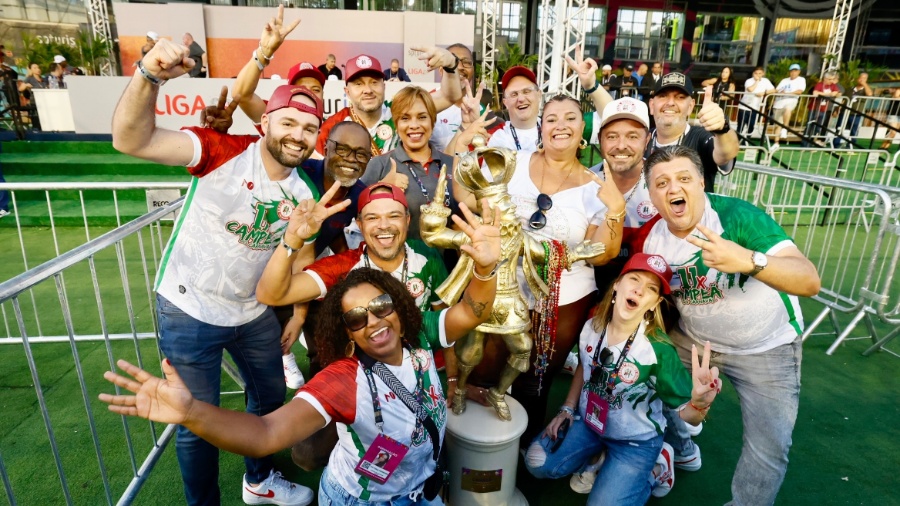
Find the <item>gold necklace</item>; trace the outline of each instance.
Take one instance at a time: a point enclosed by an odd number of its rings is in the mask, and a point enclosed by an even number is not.
[[[572,173],[574,169],[575,164],[572,164],[565,179],[562,182],[557,188],[557,190],[551,194],[546,194],[549,196],[556,195],[554,194],[558,193],[568,180]],[[547,170],[549,169],[546,163],[546,158],[542,156],[542,162],[543,168],[541,176],[541,182],[540,193],[543,193],[544,176]]]

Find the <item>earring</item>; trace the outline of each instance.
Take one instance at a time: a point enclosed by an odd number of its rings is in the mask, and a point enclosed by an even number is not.
[[[349,358],[350,357],[352,357],[355,353],[355,341],[351,340],[350,340],[345,347],[345,356]]]
[[[586,139],[582,138],[580,143],[579,148],[583,150],[584,149],[588,148],[588,143]]]
[[[654,313],[653,310],[649,310],[645,312],[644,318],[648,323],[652,321],[654,317]]]
[[[543,143],[543,139],[541,138],[539,138],[537,142],[537,148],[538,152],[543,152],[544,148]]]
[[[615,304],[616,297],[617,293],[616,291],[613,291],[612,295],[611,304]]]

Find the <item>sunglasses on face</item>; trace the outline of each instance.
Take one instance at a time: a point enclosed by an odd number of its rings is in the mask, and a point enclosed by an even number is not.
[[[372,157],[370,148],[363,148],[355,149],[349,146],[330,139],[326,141],[334,145],[335,153],[342,158],[347,159],[351,159],[351,155],[356,161],[363,163],[367,163]]]
[[[604,368],[612,363],[613,353],[609,348],[605,348],[600,352],[599,359],[600,365],[593,368],[590,381],[595,384],[604,384],[608,382],[608,373]]]
[[[342,315],[342,319],[346,327],[351,331],[356,331],[365,327],[368,322],[368,314],[370,313],[380,319],[385,318],[394,312],[394,306],[391,298],[389,294],[385,293],[371,300],[366,308],[360,306],[352,309],[346,312]]]
[[[552,208],[553,204],[551,197],[543,193],[540,193],[537,198],[537,204],[538,210],[533,213],[529,220],[529,223],[532,229],[541,229],[546,226],[547,219],[545,213]]]

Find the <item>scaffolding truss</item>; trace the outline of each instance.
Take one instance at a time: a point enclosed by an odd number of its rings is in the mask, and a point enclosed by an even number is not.
[[[574,56],[576,50],[583,50],[585,42],[585,30],[588,4],[588,0],[541,0],[541,17],[538,21],[539,25],[539,56],[537,74],[538,84],[545,96],[551,96],[558,93],[565,93],[579,99],[582,92],[577,73],[569,71],[564,59],[565,55]]]
[[[92,33],[91,34],[94,40],[103,43],[107,53],[95,59],[95,63],[101,76],[116,76],[115,58],[113,52],[113,42],[109,20],[107,4],[107,0],[84,0],[90,23]]]
[[[842,53],[847,34],[853,6],[853,0],[837,0],[835,6],[832,24],[831,31],[825,51],[825,59],[828,60],[822,64],[822,76],[828,71],[837,69],[841,66]]]

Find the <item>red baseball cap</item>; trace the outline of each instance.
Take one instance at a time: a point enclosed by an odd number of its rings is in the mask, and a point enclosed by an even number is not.
[[[326,79],[323,73],[310,63],[308,62],[300,62],[289,69],[288,78],[288,84],[295,85],[295,80],[306,77],[310,77],[316,79],[324,87]]]
[[[521,76],[526,78],[533,83],[537,84],[537,79],[534,72],[526,67],[522,66],[513,66],[504,73],[501,80],[501,87],[505,90],[512,79],[516,77]]]
[[[352,81],[359,77],[367,75],[376,78],[384,79],[384,75],[382,67],[379,61],[371,55],[361,54],[348,60],[346,67],[346,82]]]
[[[364,207],[374,200],[385,198],[401,203],[404,207],[408,209],[408,204],[403,190],[389,183],[379,182],[370,186],[361,192],[358,201],[358,213],[361,213]],[[381,192],[373,194],[373,191],[381,188],[389,189],[391,192]]]
[[[302,86],[284,85],[277,87],[268,102],[265,113],[268,114],[283,108],[290,107],[302,112],[312,114],[316,116],[321,123],[323,116],[324,107],[322,101],[317,95],[307,88]],[[292,99],[296,95],[303,95],[311,99],[314,103],[315,107],[306,104]]]
[[[621,274],[623,275],[629,272],[636,271],[645,271],[656,275],[661,280],[662,289],[664,294],[668,294],[671,292],[670,283],[673,274],[671,268],[662,256],[653,254],[640,253],[636,253],[628,260],[623,269]]]

